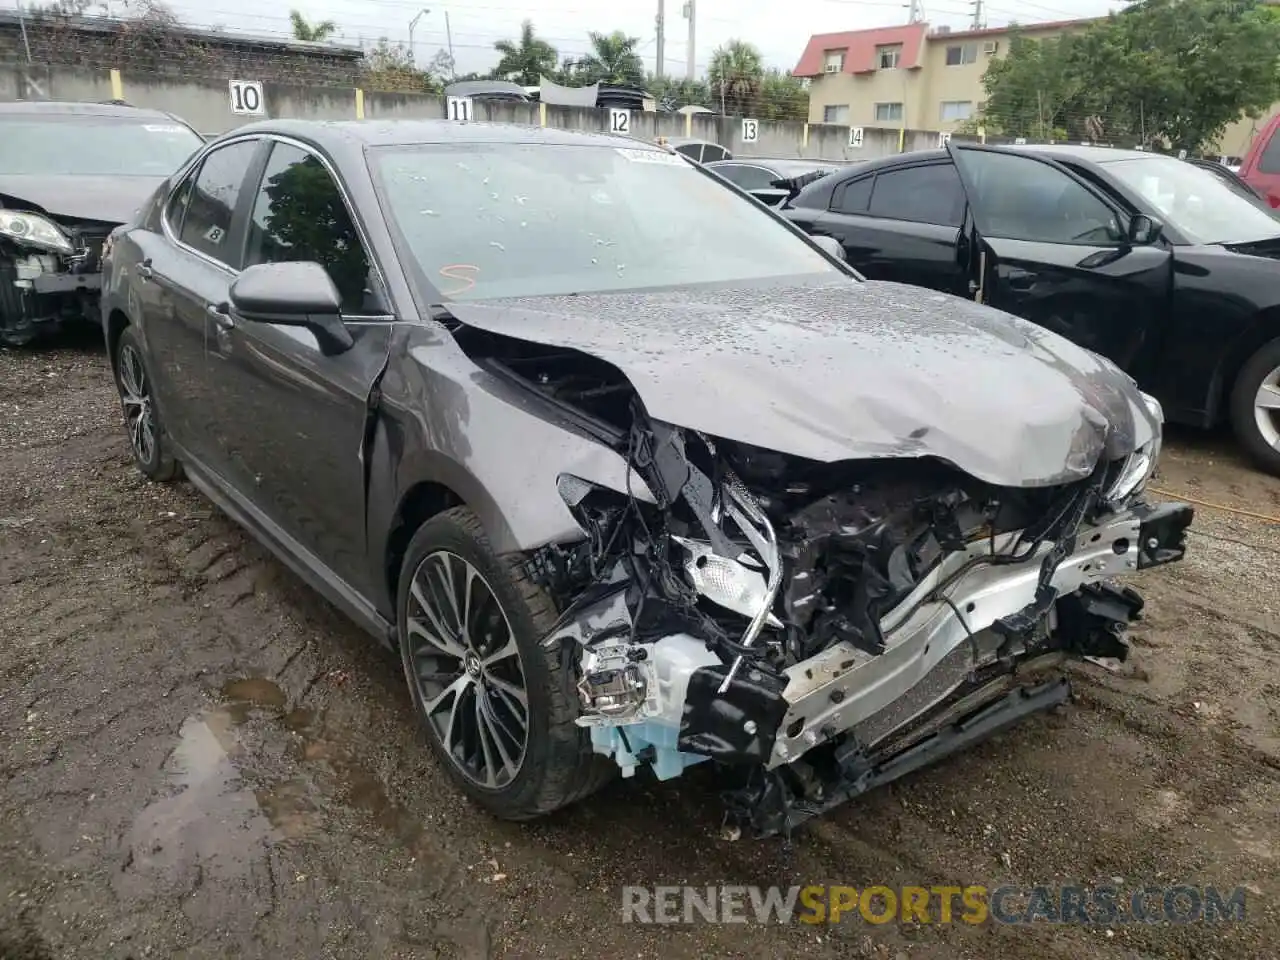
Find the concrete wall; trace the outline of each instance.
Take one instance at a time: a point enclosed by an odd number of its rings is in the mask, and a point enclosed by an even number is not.
[[[179,79],[125,69],[117,71],[118,91],[109,71],[60,66],[0,67],[0,100],[33,99],[104,101],[118,94],[133,105],[165,110],[180,117],[204,134],[216,135],[259,118],[232,114],[227,80]],[[631,115],[632,136],[642,139],[691,136],[722,144],[739,157],[798,157],[834,160],[872,159],[908,150],[936,147],[937,133],[865,126],[862,148],[850,147],[848,126],[760,121],[756,143],[743,143],[741,118],[637,112]],[[351,119],[401,119],[444,118],[446,106],[442,98],[421,94],[360,91],[350,86],[307,86],[266,81],[262,86],[267,117],[324,120]],[[609,110],[476,100],[474,107],[477,120],[604,132],[609,128]],[[242,75],[236,79],[260,79]]]

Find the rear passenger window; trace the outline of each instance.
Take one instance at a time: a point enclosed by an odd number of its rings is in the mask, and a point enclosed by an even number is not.
[[[963,221],[965,194],[955,168],[950,164],[934,164],[884,172],[876,175],[869,211],[873,215],[892,219],[959,227]]]
[[[859,180],[855,180],[837,188],[834,195],[831,210],[838,212],[852,214],[863,214],[867,213],[872,190],[873,177],[867,177]]]
[[[1277,127],[1259,159],[1257,170],[1262,173],[1271,174],[1280,174],[1280,127]]]
[[[723,177],[746,191],[769,188],[776,177],[775,173],[759,167],[730,165],[713,169]]]
[[[232,249],[231,232],[232,219],[244,181],[258,145],[258,140],[236,142],[207,154],[194,181],[180,233],[180,242],[235,269],[240,267],[238,251]]]

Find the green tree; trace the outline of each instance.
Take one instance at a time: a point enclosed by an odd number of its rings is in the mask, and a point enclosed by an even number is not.
[[[1014,31],[1009,43],[1009,52],[1005,58],[993,58],[982,79],[988,95],[981,119],[990,132],[1008,136],[1048,140],[1053,130],[1066,127],[1066,116],[1081,115],[1084,100],[1093,88],[1084,82],[1084,76],[1077,68],[1076,36],[1070,35],[1042,40],[1031,40]]]
[[[709,68],[709,79],[713,96],[720,101],[723,113],[738,115],[753,113],[764,78],[763,60],[759,50],[750,44],[739,40],[731,40],[713,53]]]
[[[397,92],[432,93],[439,94],[443,87],[430,72],[417,69],[407,48],[402,43],[390,43],[384,36],[364,53],[364,84],[368,89]]]
[[[543,75],[551,76],[555,75],[558,62],[558,53],[552,45],[536,37],[532,21],[526,20],[522,23],[520,41],[501,40],[493,45],[501,57],[492,74],[494,78],[512,80],[517,83],[528,86],[540,84]]]
[[[984,77],[987,99],[981,119],[991,132],[1045,139],[1061,130],[1073,139],[1139,142],[1195,152],[1216,140],[1226,126],[1243,116],[1258,117],[1280,98],[1280,17],[1259,0],[1142,0],[1074,35],[1039,41],[1014,37],[1007,58],[992,61]]]
[[[290,13],[291,27],[294,39],[302,41],[323,42],[327,40],[335,33],[337,28],[335,22],[331,20],[326,20],[313,24],[308,22],[298,10],[292,9]]]
[[[785,71],[770,67],[763,75],[760,87],[756,114],[759,119],[779,121],[807,121],[809,112],[809,95],[806,82]]]
[[[710,87],[705,80],[696,80],[692,81],[664,76],[650,75],[647,79],[645,85],[647,91],[662,109],[674,111],[686,106],[699,106],[715,109],[719,103],[719,96],[713,97]]]
[[[622,31],[615,31],[609,34],[590,32],[589,37],[592,52],[578,61],[578,78],[586,85],[597,82],[642,85],[644,80],[644,68],[642,59],[637,51],[639,38],[626,36]]]

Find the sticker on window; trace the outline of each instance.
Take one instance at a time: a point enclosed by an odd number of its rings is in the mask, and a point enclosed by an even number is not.
[[[682,167],[689,166],[680,156],[661,151],[624,148],[615,148],[616,152],[625,159],[639,163],[649,163]]]
[[[148,132],[170,134],[180,134],[184,132],[186,128],[177,124],[145,124],[143,129]]]
[[[220,243],[225,236],[225,232],[221,227],[214,225],[209,228],[204,235],[204,239],[210,243],[216,245]]]

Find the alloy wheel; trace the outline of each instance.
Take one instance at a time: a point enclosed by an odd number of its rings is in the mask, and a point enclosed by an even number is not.
[[[149,382],[140,355],[132,345],[126,344],[120,351],[118,361],[120,390],[127,430],[133,450],[140,462],[147,464],[151,463],[156,449],[155,425],[152,401],[149,390]]]
[[[1256,425],[1263,439],[1274,449],[1280,450],[1280,367],[1276,367],[1265,377],[1260,385],[1255,398],[1254,408]]]
[[[415,570],[411,581],[406,622],[408,650],[418,691],[429,724],[450,759],[464,775],[484,788],[499,789],[509,785],[519,771],[527,749],[529,725],[528,698],[522,662],[512,627],[487,580],[473,565],[455,554],[441,550],[427,555]]]

